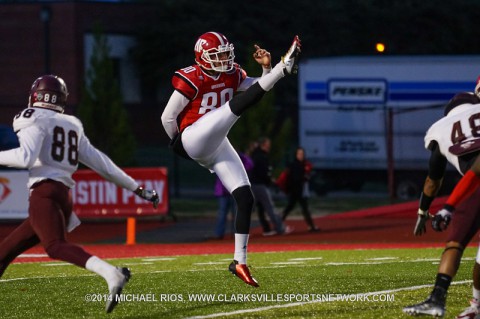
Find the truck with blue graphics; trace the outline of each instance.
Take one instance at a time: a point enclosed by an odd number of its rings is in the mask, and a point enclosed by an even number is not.
[[[424,136],[430,125],[443,116],[443,107],[456,93],[474,90],[477,77],[480,73],[480,56],[372,56],[368,57],[337,57],[305,60],[299,64],[299,142],[317,171],[311,185],[317,193],[322,194],[331,190],[346,188],[358,191],[369,182],[381,182],[388,187],[391,195],[402,198],[417,198],[427,173],[429,153],[424,146]],[[447,193],[458,178],[457,173],[449,168],[442,191]]]

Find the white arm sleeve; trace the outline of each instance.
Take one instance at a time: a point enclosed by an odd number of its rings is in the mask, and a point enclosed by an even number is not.
[[[28,169],[33,166],[40,153],[45,134],[46,133],[37,126],[33,125],[22,129],[17,133],[19,140],[20,147],[5,151],[0,152],[0,165],[18,168]]]
[[[169,100],[161,117],[162,124],[166,132],[171,139],[177,134],[178,134],[179,130],[177,123],[177,117],[183,110],[190,101],[183,95],[177,91],[174,91],[171,96]]]
[[[79,161],[91,168],[107,180],[112,182],[119,186],[132,191],[135,191],[139,185],[133,178],[128,175],[113,162],[109,157],[91,145],[91,144],[87,137],[83,136],[79,142]]]

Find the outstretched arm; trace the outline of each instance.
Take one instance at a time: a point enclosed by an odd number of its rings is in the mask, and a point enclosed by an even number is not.
[[[23,169],[29,169],[35,162],[39,155],[45,134],[45,132],[36,126],[31,126],[24,128],[17,133],[20,145],[18,148],[8,150],[0,152],[0,165],[1,165]]]
[[[153,203],[153,207],[156,208],[159,202],[159,197],[155,190],[146,190],[139,186],[135,180],[121,169],[106,155],[91,145],[89,141],[85,136],[80,140],[79,151],[79,161],[94,170],[104,178],[126,189],[130,190],[142,198]]]

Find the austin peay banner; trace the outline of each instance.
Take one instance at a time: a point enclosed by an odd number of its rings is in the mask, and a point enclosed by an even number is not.
[[[154,168],[123,168],[125,172],[131,176],[143,187],[149,189],[155,189],[158,193],[160,200],[158,208],[154,209],[151,203],[140,198],[133,193],[105,180],[94,171],[86,169],[78,170],[73,176],[76,184],[72,191],[72,196],[74,203],[74,211],[80,218],[103,217],[119,217],[146,216],[167,214],[169,208],[167,168],[162,167]],[[25,219],[28,215],[28,191],[27,187],[28,171],[0,171],[0,219]]]
[[[156,168],[122,168],[126,173],[131,176],[143,187],[147,189],[155,189],[158,193],[160,200],[158,208],[154,209],[151,203],[135,195],[132,191],[121,188],[112,183],[107,181],[95,172],[91,170],[78,170],[73,176],[76,182],[76,186],[72,190],[72,195],[74,203],[74,211],[80,218],[85,217],[91,217],[140,216],[166,214],[168,213],[168,198],[167,169],[163,167]]]

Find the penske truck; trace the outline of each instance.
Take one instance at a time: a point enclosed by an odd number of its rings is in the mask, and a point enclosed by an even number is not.
[[[430,125],[443,116],[443,107],[456,93],[474,90],[477,78],[480,74],[480,56],[370,56],[366,57],[338,57],[311,59],[301,62],[299,66],[299,144],[305,148],[308,159],[312,162],[316,173],[312,179],[311,188],[319,194],[340,189],[360,190],[368,183],[379,183],[385,186],[392,195],[399,198],[418,198],[428,170],[428,160],[430,153],[424,148],[424,136]],[[447,172],[442,192],[448,192],[460,176],[450,167]]]

